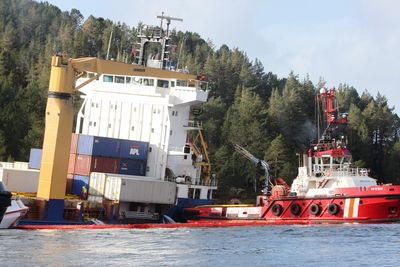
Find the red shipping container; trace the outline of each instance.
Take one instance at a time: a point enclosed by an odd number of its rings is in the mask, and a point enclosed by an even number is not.
[[[100,157],[84,155],[78,155],[76,156],[75,167],[75,174],[87,176],[89,176],[91,172],[113,173],[117,173],[119,168],[120,163],[120,159],[110,158]]]
[[[71,136],[71,140],[70,153],[72,154],[76,154],[77,152],[77,147],[79,135],[73,133]]]
[[[70,154],[69,158],[68,173],[69,174],[74,174],[75,168],[76,154]]]
[[[72,190],[73,178],[74,177],[73,174],[69,174],[67,175],[66,188],[66,194],[72,194]]]

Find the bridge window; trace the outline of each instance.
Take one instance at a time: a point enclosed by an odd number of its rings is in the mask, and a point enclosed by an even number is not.
[[[143,78],[133,77],[132,76],[132,81],[131,82],[136,85],[141,85],[143,80],[141,79]]]
[[[127,84],[131,83],[131,77],[125,77],[125,81]]]
[[[196,81],[194,80],[189,80],[188,86],[191,87],[196,87]]]
[[[154,79],[149,79],[145,78],[144,77],[143,82],[145,86],[154,86]]]
[[[115,76],[115,83],[125,83],[125,77],[121,76]]]
[[[177,80],[177,86],[186,87],[188,86],[188,82],[185,80]]]
[[[171,81],[171,87],[175,87],[175,81]]]
[[[103,75],[103,82],[113,82],[113,76],[109,75]]]
[[[164,80],[158,79],[157,82],[157,87],[168,88],[169,86],[169,82],[168,80]]]

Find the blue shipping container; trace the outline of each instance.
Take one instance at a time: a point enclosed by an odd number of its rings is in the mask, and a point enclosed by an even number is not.
[[[121,140],[121,149],[120,158],[125,159],[130,159],[143,160],[147,162],[148,151],[149,143],[147,142],[136,141],[130,140]]]
[[[93,141],[94,137],[89,135],[79,135],[78,141],[77,154],[86,155],[92,155],[93,145]]]
[[[40,169],[42,154],[42,149],[31,148],[30,152],[29,163],[29,168],[32,169]]]
[[[75,175],[74,176],[72,184],[72,194],[77,195],[82,197],[84,193],[84,191],[83,187],[87,188],[86,189],[86,194],[87,196],[88,188],[89,176]]]
[[[83,155],[87,155],[107,157],[118,158],[120,154],[121,140],[119,139],[103,137],[84,135],[80,135],[78,141],[78,146],[77,150],[78,154]]]
[[[127,159],[121,159],[120,161],[119,174],[133,175],[144,176],[146,175],[146,161]]]

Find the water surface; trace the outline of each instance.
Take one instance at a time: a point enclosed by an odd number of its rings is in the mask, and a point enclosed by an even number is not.
[[[349,225],[271,226],[216,228],[140,229],[66,230],[0,230],[0,266],[165,266],[328,266],[400,266],[400,224],[382,224],[380,225]]]

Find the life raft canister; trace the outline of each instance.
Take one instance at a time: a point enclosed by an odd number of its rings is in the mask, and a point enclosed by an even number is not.
[[[332,215],[336,215],[339,211],[339,206],[337,204],[333,203],[332,203],[328,205],[328,213]]]
[[[283,211],[283,207],[279,204],[274,204],[271,209],[272,214],[276,216],[280,216],[281,215]]]
[[[311,205],[309,209],[310,213],[311,214],[315,216],[319,215],[321,210],[319,205],[315,203]]]
[[[299,204],[295,203],[293,203],[290,208],[290,210],[292,214],[292,215],[297,216],[299,216],[301,212],[301,208]]]

